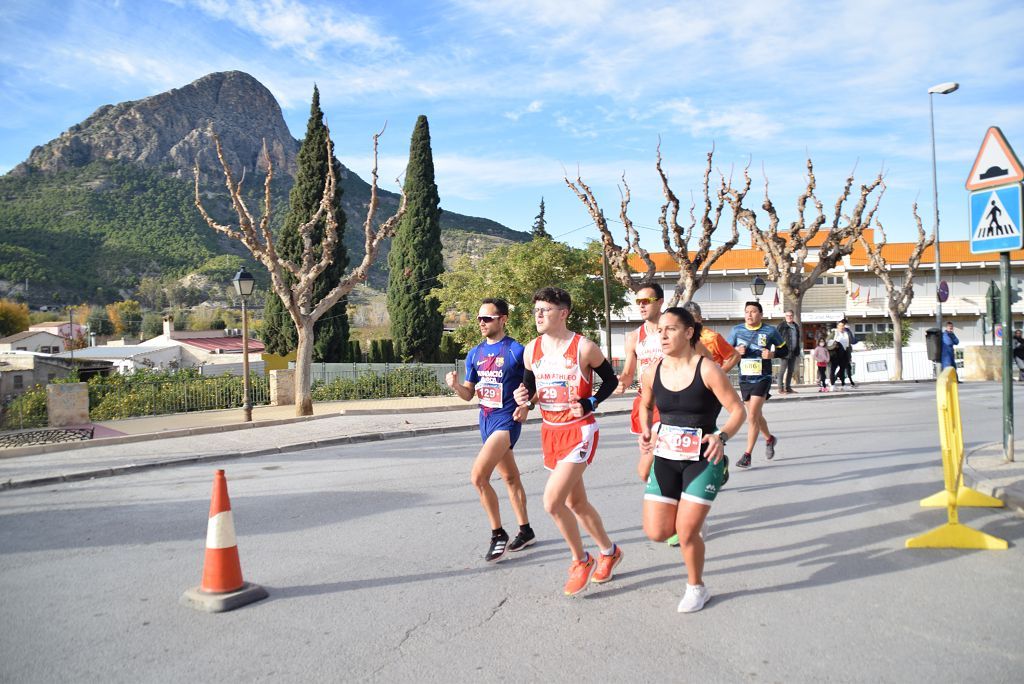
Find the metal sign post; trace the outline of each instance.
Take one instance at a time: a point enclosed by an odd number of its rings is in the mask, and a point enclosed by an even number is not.
[[[1014,462],[1014,438],[1012,382],[1012,339],[1010,250],[1020,250],[1024,244],[1024,196],[1021,183],[1024,178],[1024,167],[998,127],[989,127],[965,185],[969,192],[970,242],[972,254],[999,252],[1000,256],[1000,275],[1002,292],[997,306],[992,306],[992,327],[994,332],[1000,322],[1002,331],[1003,437],[1004,457],[1007,462]],[[990,287],[990,294],[994,294],[995,287]]]

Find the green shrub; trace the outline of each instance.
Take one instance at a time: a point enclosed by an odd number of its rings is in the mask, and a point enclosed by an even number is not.
[[[0,430],[16,430],[25,428],[46,427],[48,423],[47,414],[46,391],[45,387],[37,385],[17,397],[8,404],[0,415]]]
[[[340,378],[327,383],[317,382],[312,386],[312,397],[314,401],[330,401],[421,396],[443,396],[450,391],[438,381],[436,373],[430,369],[418,366],[395,368],[385,373],[364,372],[353,378]]]

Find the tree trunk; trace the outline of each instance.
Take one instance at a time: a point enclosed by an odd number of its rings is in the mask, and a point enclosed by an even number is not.
[[[298,342],[295,366],[296,370],[295,377],[295,396],[296,416],[309,416],[313,415],[311,391],[311,372],[312,357],[315,339],[314,334],[314,323],[305,318],[303,325],[297,326]]]
[[[893,327],[894,367],[891,379],[898,381],[903,379],[903,361],[902,328],[903,322],[901,317],[896,309],[890,307],[889,316]]]

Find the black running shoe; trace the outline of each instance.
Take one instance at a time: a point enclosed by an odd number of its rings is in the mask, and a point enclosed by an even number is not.
[[[728,456],[723,456],[724,463],[723,476],[721,485],[723,488],[729,479],[729,460]]]
[[[765,455],[767,460],[772,460],[775,455],[775,447],[777,443],[777,437],[773,435],[771,439],[766,441]]]
[[[736,466],[740,468],[746,469],[751,466],[751,455],[747,453],[744,453],[741,458],[737,461]]]
[[[509,538],[507,533],[501,532],[500,534],[492,534],[490,546],[485,558],[486,562],[495,562],[501,559],[505,554],[508,547]]]
[[[529,546],[533,545],[536,541],[536,535],[532,530],[527,532],[521,530],[508,546],[508,551],[513,552],[517,552],[522,550]]]

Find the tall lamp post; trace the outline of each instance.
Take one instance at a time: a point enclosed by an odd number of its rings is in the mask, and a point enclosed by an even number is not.
[[[933,86],[928,90],[929,98],[932,158],[934,221],[934,244],[935,256],[934,261],[936,297],[936,328],[942,332],[942,303],[939,299],[939,289],[941,280],[940,273],[940,249],[939,226],[939,216],[937,192],[936,147],[935,143],[934,110],[933,96],[937,94],[944,95],[955,92],[960,86],[955,82],[946,82]]]
[[[252,422],[252,407],[251,400],[248,346],[248,332],[247,299],[254,292],[255,281],[254,277],[242,267],[235,276],[232,281],[236,291],[242,301],[242,327],[243,373],[243,388],[244,398],[243,403],[244,421]]]
[[[759,297],[763,294],[766,286],[765,280],[759,276],[755,276],[751,284],[751,291],[755,298],[755,300],[759,301]]]

